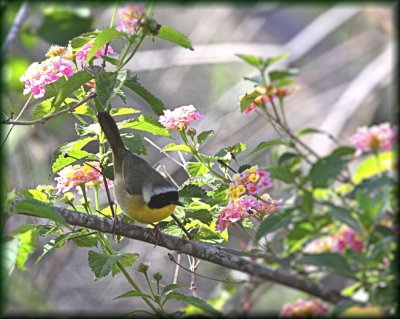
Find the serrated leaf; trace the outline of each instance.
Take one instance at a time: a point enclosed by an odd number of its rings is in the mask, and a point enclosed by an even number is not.
[[[119,258],[119,263],[124,267],[126,268],[130,267],[136,262],[139,257],[139,254],[135,253],[121,253],[123,254],[119,254],[120,260]],[[120,272],[120,268],[115,264],[113,267],[112,271],[112,275],[113,277]]]
[[[267,216],[262,220],[260,225],[256,233],[256,239],[259,240],[260,238],[277,230],[284,228],[290,224],[293,218],[293,212],[295,211],[287,210],[283,210],[285,211],[274,212],[274,213]]]
[[[96,77],[96,90],[97,94],[94,100],[98,112],[108,112],[110,105],[110,100],[114,94],[114,88],[116,84],[117,76],[118,74],[114,72],[100,72]]]
[[[100,133],[100,127],[99,123],[94,123],[87,125],[81,125],[76,123],[75,125],[75,129],[78,135],[78,136],[95,135],[99,135]]]
[[[353,182],[357,184],[363,180],[379,174],[385,172],[385,171],[394,169],[394,166],[397,160],[397,156],[395,152],[390,151],[388,152],[382,152],[378,154],[379,164],[379,169],[377,164],[377,160],[375,156],[371,156],[366,159],[359,164],[353,176]]]
[[[89,251],[88,254],[88,262],[89,266],[94,274],[96,280],[103,277],[107,276],[112,270],[115,264],[120,260],[120,256],[117,255],[101,254],[94,251]]]
[[[22,190],[18,192],[21,195],[25,197],[31,198],[42,202],[47,202],[47,195],[43,192],[36,189],[30,189],[28,190]]]
[[[97,35],[94,41],[93,45],[91,49],[88,53],[86,60],[88,63],[94,57],[95,53],[99,50],[107,43],[114,39],[118,38],[124,34],[124,33],[118,31],[114,28],[109,28],[107,29],[101,30]]]
[[[157,34],[156,37],[179,45],[185,48],[192,50],[194,50],[192,46],[191,41],[184,35],[175,29],[171,27],[163,25],[162,25]]]
[[[16,212],[21,213],[28,213],[32,215],[52,220],[60,223],[63,225],[67,224],[64,218],[54,207],[33,199],[24,199],[19,201],[15,206]]]
[[[190,153],[192,152],[189,146],[188,146],[184,144],[178,144],[178,145],[174,143],[171,143],[167,145],[162,149],[164,152],[173,151],[180,151]]]
[[[84,158],[90,161],[97,160],[97,157],[90,153],[86,151],[82,150],[71,150],[67,152],[69,156],[67,157],[63,157],[65,156],[61,155],[57,158],[53,164],[52,169],[53,173],[55,173],[65,167],[73,163],[77,160],[84,159]]]
[[[133,120],[126,121],[122,122],[119,126],[120,129],[127,128],[151,133],[157,135],[165,136],[166,137],[170,137],[170,134],[168,130],[163,126],[153,117],[149,115],[140,115],[139,117]]]
[[[199,187],[199,186],[191,184],[185,184],[179,191],[179,197],[194,198],[202,198],[206,197],[206,191]]]
[[[147,298],[152,299],[150,296],[144,293],[137,291],[132,290],[119,296],[114,298],[114,300],[118,299],[134,297],[143,297]]]
[[[71,41],[71,46],[75,52],[76,51],[78,50],[82,47],[87,43],[93,39],[94,38],[80,36],[79,37],[73,38]]]
[[[294,177],[291,171],[288,169],[280,167],[270,167],[264,170],[268,171],[270,173],[270,177],[273,179],[277,179],[286,183],[289,184],[293,183],[294,179]]]
[[[52,239],[47,243],[43,246],[43,251],[36,261],[36,264],[40,262],[42,259],[44,257],[56,249],[64,246],[66,241],[70,237],[72,233],[66,233],[68,234],[63,234],[59,236],[54,239]]]
[[[207,167],[203,164],[199,162],[188,162],[186,165],[186,169],[189,175],[192,176],[197,176],[206,174],[209,171]]]
[[[240,153],[244,152],[249,147],[246,144],[242,143],[237,143],[232,146],[229,146],[228,149],[231,154],[236,156],[237,155]]]
[[[347,162],[340,157],[331,155],[326,157],[319,159],[312,167],[309,174],[312,184],[313,188],[324,188],[329,187],[340,174],[340,172],[344,169]]]
[[[125,134],[121,135],[123,141],[126,148],[135,153],[139,155],[145,155],[147,154],[147,150],[142,137],[140,134],[136,133],[131,133],[129,134]]]
[[[128,74],[128,78],[124,83],[125,86],[133,91],[148,103],[154,112],[158,115],[162,115],[164,110],[164,106],[163,102],[152,94],[139,83],[136,77],[131,76],[133,75]]]
[[[259,143],[255,149],[250,153],[246,156],[248,157],[255,153],[270,147],[278,145],[285,145],[284,141],[283,141],[279,139],[275,139],[277,140],[266,141]]]
[[[68,239],[68,240],[72,240],[78,247],[95,247],[97,246],[98,238],[96,234],[89,234],[90,232],[89,230],[85,229],[82,230],[70,235]]]
[[[278,166],[291,167],[303,160],[303,156],[300,155],[296,153],[290,152],[285,152],[279,157],[278,162]]]
[[[258,57],[252,55],[240,54],[234,54],[238,57],[250,65],[251,65],[259,69],[260,63],[261,63],[261,59]]]
[[[80,71],[69,77],[65,84],[61,87],[54,101],[53,106],[54,108],[58,109],[66,98],[73,93],[78,89],[84,84],[89,81],[93,78],[93,76],[87,72],[83,71]]]
[[[54,113],[55,109],[56,108],[52,108],[52,103],[54,99],[54,97],[50,97],[52,98],[47,99],[35,107],[35,108],[32,113],[32,120],[36,120],[48,115]]]
[[[356,150],[354,147],[346,146],[342,146],[337,148],[332,151],[331,156],[335,156],[340,157],[350,156],[350,157],[354,154]]]
[[[214,134],[214,131],[212,130],[208,130],[210,131],[205,131],[198,134],[197,139],[198,143],[201,144],[212,135]]]
[[[306,254],[302,256],[298,261],[305,264],[310,264],[318,266],[327,268],[334,272],[339,273],[346,276],[351,278],[355,278],[354,270],[352,271],[345,258],[341,255],[337,253],[321,253],[317,254]]]
[[[187,296],[175,291],[172,291],[167,295],[166,300],[173,300],[182,301],[194,306],[199,309],[210,315],[220,317],[221,313],[219,312],[206,302],[203,300],[199,298],[190,296]]]
[[[74,114],[83,115],[89,116],[94,119],[95,117],[96,119],[96,115],[94,111],[94,110],[85,103],[85,104],[78,106],[80,107],[75,108],[73,112]]]

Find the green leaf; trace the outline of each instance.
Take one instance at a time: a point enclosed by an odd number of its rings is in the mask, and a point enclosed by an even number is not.
[[[207,167],[203,164],[199,162],[188,162],[186,165],[186,169],[189,175],[192,176],[197,176],[206,174],[209,171]]]
[[[88,135],[99,135],[100,133],[100,127],[99,123],[94,123],[87,125],[81,125],[76,123],[75,125],[75,129],[78,135],[81,137]]]
[[[261,86],[257,86],[239,97],[240,107],[241,112],[242,112],[248,107],[250,103],[253,103],[256,98],[263,95],[264,94],[266,94],[266,90],[265,88]]]
[[[35,107],[35,108],[32,113],[32,120],[36,120],[48,115],[52,114],[55,110],[54,107],[52,110],[52,102],[54,98],[55,97],[50,97],[52,98],[47,99]]]
[[[289,184],[293,183],[294,179],[294,177],[290,170],[285,168],[279,167],[270,167],[264,170],[270,172],[270,176],[272,179],[276,179],[284,182],[288,184]]]
[[[152,94],[139,83],[136,77],[130,76],[129,76],[127,80],[124,83],[125,86],[133,91],[148,103],[154,112],[158,115],[162,115],[164,110],[164,106],[163,102]]]
[[[355,274],[348,264],[345,258],[341,255],[337,253],[322,253],[318,254],[306,254],[302,256],[298,261],[305,264],[310,264],[322,267],[325,267],[335,272],[346,276],[351,278],[355,278]]]
[[[305,128],[295,133],[296,136],[299,137],[308,134],[325,134],[325,132],[321,130],[313,128]]]
[[[175,29],[171,27],[163,25],[162,25],[157,34],[156,37],[179,45],[185,48],[192,50],[194,50],[190,41],[187,37]]]
[[[346,209],[345,208],[331,205],[330,204],[331,208],[328,212],[328,216],[329,214],[333,219],[341,222],[347,225],[356,231],[360,234],[362,234],[362,229],[361,229],[359,221],[352,216],[350,212]]]
[[[90,117],[94,119],[96,118],[96,114],[95,114],[94,110],[85,103],[86,104],[81,105],[78,107],[74,109],[73,113],[76,114],[81,115],[85,115]]]
[[[123,141],[126,148],[135,153],[139,155],[145,155],[147,154],[147,150],[144,143],[143,144],[143,139],[141,135],[137,133],[131,133],[129,134],[125,134],[121,135]]]
[[[90,37],[86,37],[80,36],[78,37],[76,37],[71,40],[71,46],[74,51],[78,50],[90,41],[94,39],[95,38]]]
[[[331,155],[326,157],[319,159],[312,167],[309,174],[311,182],[312,182],[313,188],[325,188],[329,187],[340,174],[345,167],[347,161],[335,155]]]
[[[70,157],[59,156],[55,161],[52,166],[52,170],[54,174],[55,173],[65,167],[73,163],[78,159],[79,160],[84,158],[89,161],[93,161],[97,160],[97,157],[90,153],[83,150],[76,150],[74,149],[67,152],[66,152],[69,156]]]
[[[231,154],[235,156],[239,154],[240,153],[244,152],[249,147],[245,144],[243,143],[237,143],[232,146],[229,146],[228,149]]]
[[[262,84],[262,80],[263,81],[260,75],[257,75],[249,77],[244,77],[244,80],[247,80],[258,84]]]
[[[170,134],[168,130],[163,126],[153,117],[149,115],[140,115],[139,117],[133,120],[130,120],[122,122],[119,126],[120,129],[127,128],[142,131],[151,133],[157,135],[168,137],[170,137]]]
[[[249,164],[243,164],[245,165],[241,165],[238,170],[238,173],[241,173],[247,169],[251,167],[251,165]]]
[[[202,209],[201,210],[191,211],[186,212],[185,217],[186,218],[197,220],[204,224],[210,226],[211,223],[213,219],[213,217],[210,211]]]
[[[206,191],[204,190],[200,187],[196,185],[190,184],[185,184],[179,191],[179,197],[194,198],[202,198],[206,197]]]
[[[262,237],[277,230],[287,227],[291,222],[293,218],[293,213],[296,211],[292,210],[282,210],[284,211],[275,212],[265,217],[261,222],[256,234],[256,239],[258,240]]]
[[[63,247],[68,239],[73,233],[66,233],[68,234],[63,234],[54,239],[51,240],[43,246],[43,251],[36,261],[36,264],[39,263],[44,256],[58,248]]]
[[[23,190],[18,192],[20,195],[26,197],[31,198],[37,200],[41,202],[47,202],[47,195],[43,192],[36,189],[31,189],[27,190]]]
[[[18,253],[19,239],[17,235],[16,237],[12,239],[2,243],[1,255],[2,259],[2,266],[1,264],[2,269],[1,269],[3,277],[4,279],[10,273],[16,262]]]
[[[290,54],[289,52],[285,52],[283,53],[278,55],[274,57],[266,59],[264,63],[264,67],[263,70],[264,70],[268,67],[277,62],[289,56]]]
[[[114,94],[114,88],[116,83],[117,77],[117,73],[113,72],[100,72],[96,77],[96,90],[97,94],[94,100],[98,112],[108,112],[110,105],[110,100]]]
[[[173,300],[182,301],[194,306],[199,309],[203,310],[204,312],[213,316],[221,317],[221,313],[219,312],[203,300],[196,297],[188,296],[186,296],[178,292],[174,291],[172,291],[167,295],[166,300]]]
[[[79,247],[95,247],[97,246],[98,238],[96,234],[90,234],[88,233],[92,232],[87,229],[82,229],[82,230],[70,235],[68,239],[69,240],[73,240],[74,243]]]
[[[31,229],[23,233],[19,234],[18,239],[19,240],[18,251],[15,262],[15,265],[18,269],[23,270],[27,270],[27,268],[25,264],[28,259],[29,255],[35,251],[38,239],[38,232],[36,228],[31,228]]]
[[[298,164],[303,160],[303,156],[300,155],[292,152],[285,152],[279,157],[278,162],[278,166],[281,166],[287,168],[292,168]]]
[[[363,180],[379,174],[384,172],[388,170],[392,170],[397,160],[397,156],[395,152],[382,152],[378,154],[379,162],[379,170],[378,167],[377,160],[375,156],[371,156],[359,164],[353,177],[353,182],[357,184]]]
[[[214,131],[212,130],[208,130],[210,131],[205,131],[200,133],[199,135],[198,133],[197,140],[200,145],[201,144],[212,135],[214,134]]]
[[[252,55],[240,54],[234,54],[238,57],[250,65],[251,65],[259,69],[261,61],[262,60],[258,57]]]
[[[119,296],[114,298],[114,300],[118,299],[134,297],[143,297],[147,298],[152,299],[151,296],[148,295],[144,293],[137,291],[132,290]]]
[[[227,193],[228,185],[226,184],[220,184],[215,186],[212,192],[212,197],[215,199],[222,200],[220,201],[228,199],[227,198]]]
[[[340,157],[351,156],[355,153],[356,149],[354,147],[346,146],[342,146],[337,148],[331,153],[331,156],[336,156]]]
[[[125,268],[131,267],[137,260],[139,258],[139,254],[135,253],[121,253],[123,254],[119,254],[119,263]],[[115,264],[114,265],[112,269],[112,275],[113,277],[121,271],[119,267]]]
[[[54,173],[66,166],[74,162],[76,160],[70,157],[66,158],[65,159],[64,154],[68,154],[73,153],[72,156],[78,155],[78,158],[82,158],[86,156],[90,156],[91,154],[85,151],[80,150],[86,145],[95,139],[92,137],[87,137],[85,138],[77,140],[72,142],[66,143],[56,148],[52,156],[51,160],[52,172]]]
[[[186,286],[185,285],[177,284],[168,284],[168,285],[164,287],[161,293],[161,295],[165,295],[170,292],[174,290],[176,290],[182,288],[186,288]]]
[[[171,143],[167,145],[162,149],[164,152],[173,151],[180,151],[190,153],[192,152],[189,146],[188,146],[184,144],[180,144],[178,145],[174,143]]]
[[[275,70],[268,73],[271,82],[274,82],[285,79],[289,77],[294,76],[299,74],[299,70],[294,68],[290,68],[292,69],[284,70]]]
[[[54,101],[53,106],[54,108],[58,109],[67,97],[71,95],[72,94],[84,84],[89,81],[93,78],[92,75],[87,72],[83,71],[79,71],[67,79],[69,80],[62,86],[57,95]]]
[[[95,280],[99,279],[99,278],[107,276],[112,270],[115,264],[120,260],[120,256],[119,255],[115,255],[101,254],[94,251],[89,251],[88,254],[88,264],[95,276]]]
[[[107,43],[114,39],[118,38],[124,34],[124,33],[118,31],[114,28],[108,28],[110,29],[105,29],[100,31],[100,33],[96,36],[95,40],[91,49],[88,53],[86,60],[87,61],[89,62],[94,57],[95,53],[99,50]]]
[[[62,215],[53,207],[42,202],[32,199],[23,199],[16,204],[15,208],[16,212],[21,213],[28,213],[32,215],[52,220],[60,223],[63,225],[67,224]]]
[[[285,145],[284,141],[283,141],[279,139],[275,139],[277,140],[266,141],[259,143],[255,149],[250,153],[246,156],[248,157],[253,154],[260,151],[273,146],[280,145]]]
[[[140,113],[140,111],[136,109],[127,107],[122,107],[120,108],[112,108],[110,111],[110,115],[114,116],[130,115],[131,114]]]

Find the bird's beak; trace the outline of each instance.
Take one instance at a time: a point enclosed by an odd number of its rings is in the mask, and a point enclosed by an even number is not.
[[[184,206],[184,204],[179,201],[175,201],[171,203],[178,206]]]

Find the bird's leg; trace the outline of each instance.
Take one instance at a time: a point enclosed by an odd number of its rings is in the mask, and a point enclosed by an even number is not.
[[[116,209],[111,209],[113,217],[112,235],[113,240],[114,239],[115,233],[117,226],[118,222],[119,224],[119,219],[117,214],[116,213]]]
[[[158,244],[158,242],[161,236],[161,232],[159,227],[158,224],[156,224],[152,223],[150,224],[154,226],[153,231],[153,236],[155,239],[154,247],[156,247]]]

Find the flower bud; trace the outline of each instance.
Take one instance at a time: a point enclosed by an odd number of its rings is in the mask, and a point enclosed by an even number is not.
[[[197,133],[195,129],[191,128],[189,128],[187,132],[187,133],[192,139],[196,134]]]
[[[150,266],[150,264],[148,263],[140,263],[138,267],[135,269],[139,272],[146,274]]]
[[[153,278],[158,282],[163,278],[163,274],[159,273],[161,272],[157,272],[153,274]]]
[[[71,192],[67,192],[63,195],[62,200],[63,202],[67,204],[72,204],[74,200],[75,197],[73,193]]]

